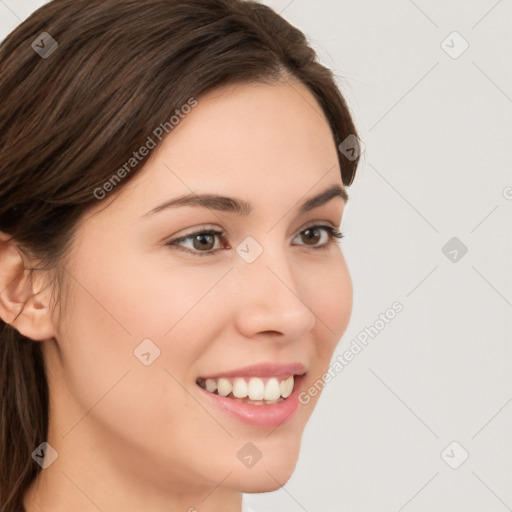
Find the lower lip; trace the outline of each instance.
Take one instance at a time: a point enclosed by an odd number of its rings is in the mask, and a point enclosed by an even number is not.
[[[258,427],[269,428],[275,428],[290,421],[295,415],[299,405],[298,397],[300,390],[303,378],[302,376],[294,376],[294,388],[291,395],[279,403],[266,405],[253,405],[244,403],[209,392],[198,386],[204,397],[212,404],[224,412],[247,424]]]

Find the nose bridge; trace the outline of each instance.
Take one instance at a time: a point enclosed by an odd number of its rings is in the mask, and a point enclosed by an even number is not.
[[[265,245],[258,248],[251,240],[247,241],[247,247],[243,242],[237,250],[241,256],[237,263],[237,274],[240,280],[237,306],[239,326],[248,337],[260,332],[273,331],[281,333],[290,338],[299,338],[306,332],[312,329],[315,321],[315,317],[307,305],[307,297],[303,297],[303,291],[297,281],[298,269],[293,268],[285,247],[277,241],[276,237],[266,236]],[[252,250],[252,259],[244,259],[244,255],[250,254]]]

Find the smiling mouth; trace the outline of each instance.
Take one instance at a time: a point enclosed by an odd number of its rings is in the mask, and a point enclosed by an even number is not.
[[[284,401],[292,394],[295,382],[295,378],[300,376],[289,375],[286,377],[222,377],[216,379],[199,377],[196,381],[197,385],[208,392],[237,401],[252,405],[272,405]]]

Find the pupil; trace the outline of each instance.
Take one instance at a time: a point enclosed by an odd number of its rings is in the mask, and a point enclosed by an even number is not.
[[[195,241],[198,242],[199,247],[195,247],[196,249],[200,249],[202,248],[208,250],[212,249],[215,241],[213,236],[208,234],[201,234],[196,236]]]
[[[312,228],[308,229],[304,232],[305,237],[314,244],[318,242],[320,235],[319,231],[317,228],[311,229]]]

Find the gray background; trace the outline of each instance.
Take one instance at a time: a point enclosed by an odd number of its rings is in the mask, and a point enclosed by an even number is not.
[[[354,284],[354,308],[350,325],[335,354],[343,354],[355,337],[373,324],[396,300],[404,307],[326,387],[306,431],[297,470],[282,490],[266,494],[245,497],[253,511],[458,512],[512,510],[512,270],[512,187],[512,117],[511,0],[390,1],[366,0],[269,0],[265,1],[307,34],[323,61],[334,70],[355,117],[365,149],[341,227],[346,236],[342,243]],[[0,34],[2,38],[44,1],[0,0]],[[441,248],[454,236],[469,250],[445,255]],[[462,463],[464,451],[470,455],[456,470],[451,467]],[[465,40],[470,46],[459,57]]]

